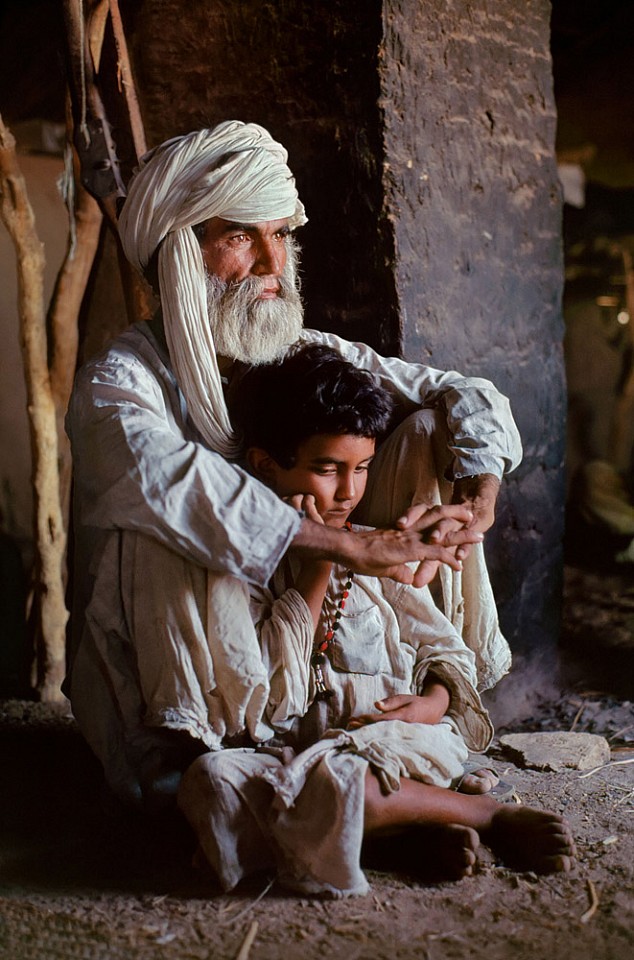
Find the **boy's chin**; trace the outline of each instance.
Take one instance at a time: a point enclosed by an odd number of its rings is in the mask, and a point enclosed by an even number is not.
[[[335,528],[343,528],[348,519],[349,513],[342,513],[340,514],[327,515],[322,518],[327,526]]]

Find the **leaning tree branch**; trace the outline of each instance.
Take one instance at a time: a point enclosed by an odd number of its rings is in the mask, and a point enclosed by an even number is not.
[[[55,411],[47,360],[47,345],[43,288],[44,258],[43,246],[37,235],[33,213],[15,152],[15,140],[0,118],[0,215],[12,239],[17,255],[18,290],[18,307],[25,374],[33,463],[35,543],[36,552],[35,575],[36,648],[38,660],[37,689],[42,699],[51,702],[63,700],[60,686],[65,670],[65,633],[68,616],[64,599],[63,570],[66,536],[61,515],[57,459],[58,451]]]

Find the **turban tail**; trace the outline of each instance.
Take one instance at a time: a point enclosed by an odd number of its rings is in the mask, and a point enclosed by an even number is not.
[[[237,448],[225,404],[212,334],[208,323],[204,263],[192,226],[214,217],[245,224],[287,218],[292,228],[307,222],[287,160],[287,151],[261,126],[228,120],[211,130],[203,130],[167,141],[145,155],[129,186],[128,195],[119,219],[119,231],[125,256],[142,272],[159,246],[159,286],[167,342],[170,356],[192,420],[207,443],[225,456],[236,456]]]

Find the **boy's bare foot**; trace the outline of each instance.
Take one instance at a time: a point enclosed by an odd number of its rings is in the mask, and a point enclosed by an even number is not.
[[[570,870],[576,853],[571,831],[565,819],[558,814],[523,806],[501,805],[492,818],[490,827],[480,831],[480,837],[507,866],[522,871],[533,871],[537,873],[566,872]]]
[[[473,874],[477,863],[477,852],[480,842],[477,830],[458,824],[423,824],[409,827],[405,831],[390,835],[376,836],[366,839],[364,846],[364,866],[376,869],[395,871],[424,882],[454,881]]]
[[[440,825],[423,825],[413,830],[410,836],[410,842],[417,855],[418,862],[413,874],[417,879],[429,882],[439,882],[459,879],[473,875],[477,862],[477,852],[480,842],[479,834],[473,828],[458,824],[442,824]]]
[[[457,784],[456,789],[459,792],[472,795],[477,795],[491,792],[496,785],[500,782],[500,779],[494,771],[488,768],[482,767],[466,771]]]

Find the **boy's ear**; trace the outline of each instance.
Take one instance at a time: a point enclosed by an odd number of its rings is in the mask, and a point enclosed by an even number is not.
[[[274,483],[276,475],[277,465],[271,456],[261,448],[251,447],[246,452],[246,460],[249,468],[253,475],[270,486]]]

